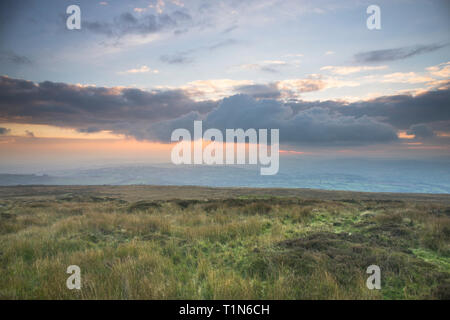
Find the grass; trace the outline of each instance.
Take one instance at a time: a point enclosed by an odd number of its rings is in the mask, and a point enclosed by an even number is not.
[[[50,187],[14,187],[0,189],[0,299],[450,299],[450,209],[448,196],[406,196],[387,194],[316,193],[305,191],[306,196],[289,190],[263,194],[243,189],[227,189],[221,197],[215,189],[204,189],[200,196],[192,194],[192,187],[174,187],[176,198],[143,194],[154,187],[90,187],[89,192],[80,187],[61,187],[56,191]],[[366,269],[371,264],[379,265],[382,273],[382,290],[367,290],[365,283],[367,278]],[[80,266],[82,274],[82,290],[69,290],[66,286],[66,268],[72,264]]]

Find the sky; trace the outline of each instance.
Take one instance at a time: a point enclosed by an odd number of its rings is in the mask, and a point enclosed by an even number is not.
[[[136,162],[170,162],[171,132],[177,128],[192,128],[193,120],[202,120],[205,128],[279,128],[281,156],[297,155],[323,157],[377,157],[407,159],[433,159],[450,157],[450,3],[445,0],[349,1],[258,0],[234,1],[193,0],[115,1],[37,1],[7,0],[0,3],[0,172],[18,166],[25,170],[79,164],[95,165]],[[381,11],[381,30],[369,30],[366,24],[368,5],[377,4]],[[77,4],[81,11],[81,30],[68,30],[66,8]]]

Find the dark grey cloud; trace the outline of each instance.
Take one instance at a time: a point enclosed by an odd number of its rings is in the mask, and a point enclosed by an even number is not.
[[[196,113],[189,114],[174,120],[163,121],[153,126],[148,133],[158,139],[169,137],[173,129],[180,128],[186,128],[192,132],[194,120],[203,120],[203,128],[217,128],[224,132],[228,128],[241,128],[245,130],[251,128],[259,129],[263,128],[280,130],[280,143],[289,144],[330,146],[331,145],[364,145],[374,143],[385,143],[397,140],[396,130],[391,125],[380,122],[375,119],[366,116],[362,117],[345,116],[334,110],[322,107],[312,107],[294,114],[291,108],[279,101],[271,99],[257,100],[247,95],[242,94],[226,98],[220,103],[218,107],[203,117]]]
[[[4,50],[0,51],[0,61],[12,63],[18,65],[28,65],[32,63],[32,62],[28,57],[21,55],[18,54],[10,50]]]
[[[365,63],[373,63],[390,61],[399,60],[411,57],[417,55],[430,52],[435,51],[444,47],[449,44],[431,44],[427,45],[419,45],[407,47],[394,48],[388,49],[378,50],[363,52],[355,54],[354,58],[356,62]]]
[[[88,127],[86,128],[78,128],[77,131],[81,133],[93,133],[100,132],[101,130],[101,129],[94,127]]]
[[[133,136],[139,139],[168,142],[172,131],[177,128],[192,129],[194,120],[204,120],[204,128],[216,128],[223,130],[230,128],[280,129],[280,142],[286,144],[331,146],[346,145],[366,145],[376,143],[388,143],[397,140],[397,130],[406,130],[418,138],[437,139],[434,135],[434,131],[450,131],[450,89],[431,91],[416,96],[402,95],[380,97],[372,100],[348,104],[343,102],[329,101],[319,102],[298,100],[285,103],[279,100],[279,93],[275,84],[240,86],[235,90],[242,93],[217,101],[194,102],[183,90],[148,91],[128,88],[83,87],[46,81],[38,84],[29,81],[0,77],[0,119],[11,122],[46,124],[74,128],[80,132],[89,133],[106,130]]]
[[[256,100],[244,95],[238,95],[223,100],[219,107],[208,114],[205,122],[207,126],[224,129],[229,128],[278,128],[280,132],[280,139],[282,143],[291,143],[323,145],[354,145],[383,142],[389,142],[397,139],[394,127],[366,116],[362,117],[345,116],[332,109],[321,107],[314,107],[298,112],[295,116],[289,107],[276,100]]]
[[[6,135],[10,133],[10,129],[2,127],[0,127],[0,135]]]
[[[415,96],[406,94],[381,97],[368,101],[353,103],[342,107],[342,113],[346,115],[357,116],[361,116],[365,115],[378,118],[399,128],[404,130],[408,129],[411,125],[423,123],[428,123],[438,121],[450,121],[450,89],[431,91]]]
[[[293,101],[285,103],[275,100],[278,94],[275,85],[251,85],[236,87],[236,92],[245,93],[224,99],[217,108],[203,116],[195,113],[181,117],[177,119],[160,122],[149,133],[159,138],[167,136],[173,129],[182,127],[192,129],[192,120],[197,119],[203,119],[205,128],[211,127],[223,130],[227,128],[280,128],[280,138],[283,143],[323,145],[359,145],[375,143],[387,143],[397,140],[397,130],[406,130],[411,134],[415,134],[417,138],[435,138],[434,131],[450,131],[450,89],[444,90],[430,91],[420,95],[398,95],[381,97],[372,100],[348,104],[343,102],[333,101]]]
[[[82,28],[92,32],[105,35],[111,37],[120,37],[129,34],[140,34],[142,35],[154,33],[165,30],[178,28],[190,23],[192,19],[188,13],[178,10],[168,14],[151,14],[136,16],[128,12],[122,14],[114,18],[111,22],[97,21],[83,21]]]
[[[433,129],[429,126],[425,124],[415,124],[414,126],[413,124],[407,132],[409,134],[413,134],[417,137],[415,138],[430,138],[434,136],[435,136]]]
[[[81,132],[92,132],[96,130],[112,130],[120,133],[129,134],[133,128],[145,128],[158,121],[176,118],[194,111],[203,114],[212,110],[218,103],[209,101],[196,102],[191,99],[181,90],[155,91],[151,92],[132,88],[120,89],[100,87],[83,87],[61,83],[56,83],[47,81],[38,84],[28,81],[4,77],[0,77],[0,118],[13,122],[45,124],[76,128]],[[138,138],[144,137],[135,133]]]
[[[203,120],[204,118],[197,112],[191,112],[187,114],[178,118],[159,122],[142,130],[136,134],[142,137],[147,137],[147,139],[170,143],[171,135],[173,131],[178,128],[184,128],[189,130],[193,135],[193,122],[196,120]]]

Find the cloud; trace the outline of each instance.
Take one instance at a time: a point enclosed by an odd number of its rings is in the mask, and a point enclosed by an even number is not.
[[[189,64],[195,60],[190,56],[198,52],[206,51],[212,51],[217,50],[224,47],[236,44],[238,41],[231,39],[227,39],[208,45],[204,46],[200,46],[196,48],[178,52],[173,54],[165,54],[160,56],[160,61],[170,64]]]
[[[450,79],[447,79],[443,80],[434,80],[427,83],[430,87],[439,90],[446,90],[450,89]]]
[[[277,99],[280,97],[281,93],[275,82],[270,84],[256,84],[236,86],[234,89],[236,92],[248,95],[256,99]]]
[[[250,80],[214,79],[193,81],[181,87],[187,95],[197,100],[209,99],[216,100],[238,93],[247,94],[257,99],[267,98],[298,99],[302,94],[331,88],[346,87],[353,87],[361,85],[357,81],[344,80],[333,77],[324,77],[320,75],[313,74],[306,78],[296,79],[289,79],[263,84],[257,84]]]
[[[184,3],[182,1],[178,0],[171,0],[171,2],[177,6],[182,7],[184,7]]]
[[[327,146],[334,145],[364,145],[374,143],[390,142],[397,140],[396,130],[391,126],[366,116],[362,117],[346,116],[332,109],[323,107],[312,107],[293,114],[292,109],[288,106],[279,101],[271,99],[261,100],[256,100],[247,95],[236,95],[223,99],[219,106],[204,117],[200,117],[193,113],[174,120],[163,121],[152,128],[149,133],[159,139],[169,136],[172,131],[177,128],[185,128],[192,131],[193,120],[203,119],[203,130],[210,128],[217,128],[223,131],[229,128],[241,128],[245,130],[252,128],[257,128],[280,129],[280,144],[319,145]]]
[[[413,135],[417,138],[429,138],[435,136],[433,129],[429,126],[425,124],[415,124],[414,126],[413,124],[407,132],[407,134],[412,135]]]
[[[279,128],[281,143],[286,144],[331,146],[344,145],[366,145],[376,143],[388,143],[398,140],[397,132],[401,131],[419,138],[437,139],[432,132],[450,132],[450,89],[429,91],[414,96],[407,94],[379,97],[371,100],[349,103],[337,101],[307,101],[297,100],[286,103],[279,99],[286,93],[281,81],[263,85],[244,80],[223,79],[195,81],[179,89],[163,89],[151,91],[130,88],[81,86],[46,81],[38,84],[29,81],[0,77],[0,118],[4,121],[15,123],[44,124],[72,128],[79,132],[90,133],[104,130],[148,140],[168,142],[173,128],[191,128],[194,120],[200,119],[204,120],[204,128],[218,128],[223,130],[227,128]],[[294,82],[295,89],[307,92],[323,85],[323,79],[300,79]],[[214,97],[218,100],[195,101],[196,94],[203,99]]]
[[[294,115],[291,109],[282,103],[274,100],[255,100],[245,95],[237,95],[223,100],[219,107],[208,114],[205,122],[207,126],[218,128],[279,128],[281,143],[317,144],[324,145],[347,144],[360,144],[391,141],[396,139],[395,130],[390,126],[366,117],[357,118],[352,116],[344,116],[329,108],[321,107],[314,107],[301,111]]]
[[[82,131],[92,127],[101,130],[111,130],[117,133],[130,134],[134,132],[139,136],[137,131],[148,126],[157,121],[176,118],[193,111],[203,114],[213,109],[218,103],[210,101],[197,102],[188,97],[182,90],[148,91],[131,88],[111,88],[73,85],[46,81],[38,84],[28,81],[4,77],[0,77],[0,118],[4,121],[22,123],[45,124],[78,129]]]
[[[165,2],[162,0],[158,0],[154,1],[157,2],[154,4],[150,4],[148,7],[150,8],[154,8],[160,15],[163,11],[165,6]]]
[[[284,67],[288,65],[289,64],[285,61],[281,60],[266,60],[258,63],[244,64],[237,66],[238,69],[250,70],[254,70],[272,73],[278,73],[280,68],[280,67]]]
[[[148,8],[134,8],[133,11],[139,13],[145,12],[147,9]]]
[[[278,70],[272,67],[258,64],[242,64],[244,65],[240,65],[239,68],[247,70],[257,70],[271,73],[275,73],[279,72]]]
[[[305,79],[290,79],[284,80],[277,82],[277,86],[280,90],[291,91],[295,91],[300,93],[316,91],[320,90],[325,88],[325,82],[319,77],[312,77]]]
[[[122,72],[119,72],[119,74],[129,74],[146,73],[152,73],[156,74],[160,72],[156,69],[150,69],[148,66],[144,65],[139,68],[130,69]]]
[[[448,44],[430,44],[428,45],[419,45],[413,46],[388,49],[370,51],[358,53],[354,56],[355,62],[366,63],[373,63],[390,61],[399,60],[405,59],[413,56],[435,51],[444,47]]]
[[[447,127],[450,127],[450,110],[449,106],[450,98],[450,88],[443,90],[439,90],[427,91],[421,94],[414,96],[408,94],[379,97],[374,99],[362,102],[357,102],[343,106],[341,113],[354,116],[363,116],[365,115],[378,118],[401,129],[407,130],[412,125],[423,123],[430,123],[438,121],[442,121],[447,122]]]
[[[0,127],[0,135],[8,135],[11,131],[10,129],[2,127]]]
[[[96,133],[102,131],[101,129],[94,127],[89,127],[87,128],[80,128],[76,129],[77,132],[84,133]]]
[[[341,75],[345,75],[366,71],[383,70],[387,68],[387,66],[325,66],[320,69],[320,70],[324,70],[329,71],[333,74]]]
[[[32,64],[32,62],[28,57],[20,55],[12,51],[8,50],[4,51],[0,51],[0,61],[2,61],[12,63],[18,65],[27,65]]]
[[[218,79],[211,79],[207,80],[199,80],[190,82],[180,88],[189,96],[197,100],[202,100],[207,99],[218,100],[236,93],[236,88],[243,86],[250,85],[254,85],[253,81],[247,80]]]
[[[410,84],[418,83],[422,83],[429,82],[434,80],[433,78],[428,76],[420,75],[414,72],[409,72],[405,73],[401,72],[398,72],[394,73],[383,75],[382,82],[395,83],[412,83]]]
[[[187,13],[179,10],[177,10],[169,14],[140,14],[136,16],[131,13],[126,12],[114,18],[112,22],[90,21],[83,21],[83,28],[91,32],[105,35],[109,37],[121,37],[127,35],[144,35],[159,32],[168,29],[172,29],[184,25],[189,24],[192,20],[191,16]]]
[[[326,89],[330,88],[349,87],[355,87],[360,85],[360,83],[355,81],[347,80],[343,80],[338,78],[332,77],[323,77],[322,75],[312,74],[308,78],[298,79],[289,79],[283,80],[276,82],[277,87],[282,93],[282,97],[286,99],[298,99],[302,93],[312,92]]]
[[[450,60],[449,62],[438,64],[440,65],[428,67],[426,70],[432,75],[438,77],[446,78],[450,78]]]

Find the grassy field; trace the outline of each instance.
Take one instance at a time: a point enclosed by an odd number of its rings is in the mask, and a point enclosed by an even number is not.
[[[450,299],[450,195],[381,194],[293,189],[261,189],[139,186],[35,187],[0,187],[0,299]],[[69,290],[66,286],[66,268],[70,265],[79,265],[82,275],[82,290]],[[366,286],[366,269],[371,263],[381,267],[381,290],[369,290]]]

